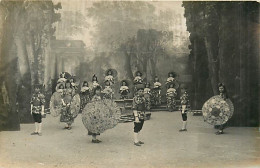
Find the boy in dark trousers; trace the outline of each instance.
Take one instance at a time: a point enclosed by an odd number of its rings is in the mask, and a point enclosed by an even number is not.
[[[133,105],[132,107],[135,120],[134,121],[134,145],[138,146],[142,146],[140,145],[145,143],[143,142],[138,140],[138,135],[142,128],[144,123],[145,111],[145,106],[144,89],[144,85],[142,84],[137,84],[136,87],[136,94],[133,99]]]
[[[181,111],[183,124],[182,122],[182,129],[179,130],[180,132],[187,131],[187,114],[189,106],[189,102],[187,90],[185,89],[184,88],[184,92],[180,98],[181,102]]]
[[[40,91],[41,86],[39,85],[35,85],[35,90],[32,96],[31,101],[31,114],[33,117],[35,124],[35,131],[30,135],[37,135],[41,136],[43,134],[41,133],[42,127],[42,117],[44,114],[44,109],[45,97]]]

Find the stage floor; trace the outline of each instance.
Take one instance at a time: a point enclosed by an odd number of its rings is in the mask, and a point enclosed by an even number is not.
[[[133,146],[133,123],[120,123],[113,129],[107,131],[98,138],[103,142],[99,144],[91,144],[91,137],[87,135],[87,131],[81,121],[81,114],[77,117],[71,130],[63,130],[64,124],[59,122],[58,118],[54,118],[49,115],[43,121],[43,136],[29,135],[34,129],[34,124],[21,124],[21,131],[14,131],[0,132],[0,168],[8,168],[23,167],[21,168],[38,167],[72,167],[86,168],[90,167],[97,168],[141,168],[145,167],[152,168],[164,168],[169,167],[184,168],[200,168],[205,167],[205,168],[246,167],[255,168],[260,166],[260,134],[257,128],[235,127],[230,127],[225,130],[225,134],[221,135],[215,135],[216,130],[210,125],[204,122],[201,116],[196,116],[188,115],[188,132],[178,132],[182,125],[180,112],[152,112],[151,119],[145,122],[140,138],[146,143],[140,147]]]

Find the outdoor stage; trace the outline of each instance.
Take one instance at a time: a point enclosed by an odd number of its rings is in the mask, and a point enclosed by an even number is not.
[[[49,115],[43,121],[43,136],[33,136],[29,134],[34,130],[34,124],[21,124],[21,131],[7,132],[0,132],[0,168],[9,168],[22,167],[26,168],[47,167],[87,167],[113,168],[152,167],[156,168],[175,167],[179,168],[186,167],[198,168],[205,167],[209,168],[213,167],[218,168],[231,167],[236,168],[241,167],[248,167],[252,168],[260,167],[260,135],[258,128],[230,127],[225,130],[225,134],[221,135],[215,135],[216,130],[210,125],[204,122],[202,116],[196,116],[188,115],[188,131],[180,133],[178,131],[181,127],[181,117],[180,112],[152,112],[151,119],[145,122],[144,127],[141,133],[141,139],[146,143],[140,147],[133,146],[133,123],[121,123],[114,128],[103,133],[99,138],[103,142],[99,144],[91,144],[91,137],[87,135],[87,131],[81,121],[81,114],[77,117],[71,130],[63,130],[64,124],[58,122],[58,118],[54,118]]]

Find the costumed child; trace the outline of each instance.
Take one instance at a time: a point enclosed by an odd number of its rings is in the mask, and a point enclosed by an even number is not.
[[[227,100],[231,101],[229,99],[229,98],[225,85],[223,83],[219,83],[218,86],[219,96],[226,101],[229,101]],[[219,135],[224,133],[223,131],[226,125],[224,124],[220,124],[222,125],[218,125],[214,126],[219,128],[219,130],[214,134]],[[229,107],[230,105],[230,104],[229,102]]]
[[[219,94],[212,97],[204,103],[203,107],[202,108],[202,113],[204,120],[205,121],[210,124],[219,129],[216,133],[216,135],[220,135],[224,133],[224,131],[223,131],[228,121],[232,116],[234,112],[234,106],[230,99],[229,99],[225,85],[223,83],[219,83],[218,86],[218,88]]]
[[[153,99],[151,100],[153,100],[153,104],[156,105],[160,105],[161,103],[161,82],[160,84],[158,76],[155,76],[154,81],[154,86],[152,90]]]
[[[64,94],[62,100],[62,109],[61,113],[60,122],[65,122],[66,124],[67,125],[63,128],[66,129],[70,130],[72,128],[71,126],[74,121],[74,118],[72,112],[71,114],[71,109],[70,109],[73,96],[75,95],[75,93],[74,89],[73,89],[71,84],[70,81],[66,81],[65,85]]]
[[[113,91],[110,85],[110,81],[105,81],[105,87],[102,92],[104,94],[103,97],[105,99],[112,99],[113,97],[114,92]]]
[[[57,82],[58,83],[63,83],[67,81],[65,80],[67,80],[65,76],[65,72],[62,72],[60,75],[60,77]]]
[[[44,114],[44,109],[45,97],[40,91],[41,86],[39,85],[35,85],[35,90],[32,96],[31,101],[31,114],[33,117],[35,124],[35,131],[30,135],[37,135],[41,136],[42,134],[42,117]]]
[[[96,75],[95,74],[92,78],[92,86],[93,88],[91,89],[94,89],[98,86],[100,86],[99,82],[98,84],[98,79]]]
[[[70,82],[73,90],[74,89],[76,92],[78,88],[78,87],[76,83],[76,76],[73,76],[70,78]]]
[[[166,84],[171,82],[175,81],[176,75],[176,73],[174,72],[170,72],[168,73],[168,77],[166,83]]]
[[[156,76],[155,75],[154,82],[154,88],[156,89],[160,89],[161,85],[160,81],[159,83],[159,78]]]
[[[144,88],[143,84],[139,84],[135,86],[137,90],[136,94],[133,99],[133,103],[132,106],[134,118],[135,118],[134,123],[134,145],[137,146],[142,146],[140,145],[145,143],[143,142],[138,140],[138,135],[139,133],[142,129],[144,123],[145,113],[145,103],[144,92]]]
[[[182,129],[179,130],[180,132],[187,131],[187,114],[189,107],[189,96],[187,92],[186,88],[184,88],[184,92],[180,98],[181,102],[181,109],[182,121],[183,121],[182,125]]]
[[[167,86],[169,86],[166,93],[167,103],[167,105],[170,111],[173,111],[175,107],[176,103],[175,99],[177,95],[177,92],[175,88],[174,87],[174,83],[172,82],[167,84],[169,85]]]
[[[105,81],[109,81],[110,82],[110,86],[112,86],[114,84],[114,80],[113,73],[111,69],[109,69],[106,74],[105,79]]]
[[[105,130],[110,129],[116,126],[120,120],[121,112],[114,101],[107,99],[102,100],[101,95],[101,87],[97,86],[94,91],[94,95],[91,102],[86,105],[82,112],[82,121],[84,125],[87,129],[88,131],[88,135],[92,135],[92,143],[98,143],[102,142],[96,137],[99,135],[105,131]]]
[[[146,105],[145,103],[146,110],[150,110],[151,108],[151,93],[150,84],[148,81],[145,85],[144,92],[144,97],[146,101]]]
[[[81,113],[83,109],[86,105],[91,99],[90,94],[90,89],[88,85],[88,82],[86,81],[84,81],[81,88],[80,95],[80,111]]]
[[[135,86],[137,84],[142,84],[143,83],[142,74],[140,71],[137,71],[135,75],[134,82]]]
[[[144,92],[144,94],[150,94],[151,90],[150,87],[150,83],[148,81],[145,85]]]
[[[122,80],[121,82],[121,86],[119,92],[121,96],[120,95],[120,99],[127,99],[128,97],[128,95],[130,92],[127,81],[126,80]]]

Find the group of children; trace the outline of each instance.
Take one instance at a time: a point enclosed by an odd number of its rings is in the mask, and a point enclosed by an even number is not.
[[[111,86],[115,83],[113,74],[113,70],[108,70],[106,74],[105,81],[105,87],[102,88],[98,81],[96,74],[92,78],[92,82],[90,87],[88,81],[83,81],[81,88],[78,91],[78,85],[76,82],[75,77],[71,76],[67,76],[66,73],[61,73],[59,78],[57,82],[56,91],[53,95],[54,99],[52,100],[55,107],[54,109],[60,110],[60,122],[64,122],[66,124],[64,128],[70,130],[74,121],[78,114],[78,113],[83,111],[87,104],[93,101],[98,101],[102,99],[112,99],[114,94],[113,90]],[[134,78],[135,92],[133,99],[132,110],[133,108],[133,114],[135,118],[134,125],[134,145],[139,146],[145,143],[138,140],[138,134],[142,129],[144,122],[145,112],[147,108],[145,94],[150,94],[151,90],[149,83],[143,84],[142,74],[139,70]],[[45,101],[44,96],[40,91],[40,87],[36,86],[35,88],[35,92],[32,97],[31,108],[31,112],[33,116],[35,123],[35,130],[31,135],[42,135],[41,129],[42,125],[42,121],[41,120],[44,113],[44,105]],[[181,109],[183,121],[183,128],[179,131],[187,131],[186,127],[187,123],[187,112],[189,104],[188,95],[186,91],[181,97]],[[168,76],[166,83],[168,87],[167,93],[176,92],[176,88],[175,73],[171,72]],[[127,80],[122,80],[120,90],[121,98],[128,98],[128,94],[130,93]],[[162,84],[159,82],[159,78],[155,77],[153,86],[153,90],[157,91],[160,94]],[[98,143],[102,141],[96,139],[97,133],[91,133],[89,130],[89,135],[92,135],[92,143]],[[102,98],[101,96],[102,92],[103,94]],[[77,100],[77,96],[79,97]],[[77,111],[78,106],[78,112]]]

